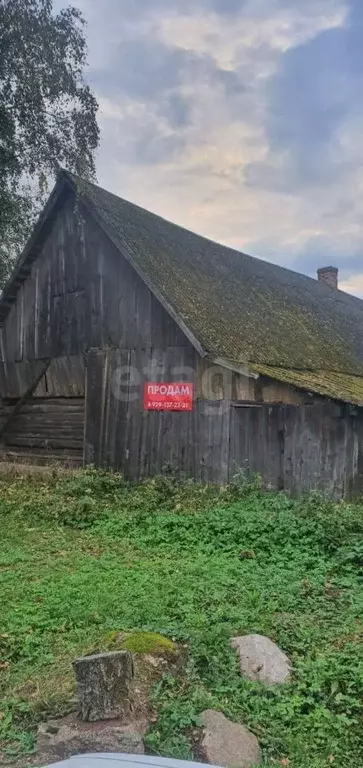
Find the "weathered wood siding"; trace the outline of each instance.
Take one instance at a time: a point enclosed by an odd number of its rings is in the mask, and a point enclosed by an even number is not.
[[[75,212],[75,200],[69,199],[59,211],[50,234],[45,241],[38,257],[33,263],[30,274],[22,285],[3,325],[1,333],[2,361],[27,361],[35,359],[78,355],[92,347],[112,346],[129,349],[174,346],[189,346],[189,342],[169,315],[99,227],[86,212]]]
[[[72,356],[53,359],[42,376],[33,393],[34,397],[64,397],[85,396],[85,361],[83,356]],[[0,363],[0,398],[22,398],[44,368],[44,359],[12,363]]]
[[[84,398],[78,397],[56,398],[49,398],[31,397],[25,401],[20,411],[11,422],[9,429],[4,436],[3,455],[34,460],[43,460],[47,459],[68,461],[74,464],[83,464],[84,442]],[[0,421],[2,413],[8,415],[14,406],[14,401],[4,401],[0,410]]]
[[[230,476],[241,470],[250,475],[260,474],[266,486],[273,489],[285,489],[295,494],[305,493],[314,490],[325,492],[335,498],[348,497],[361,494],[363,489],[363,413],[357,410],[353,415],[348,407],[326,403],[307,406],[273,406],[231,407],[230,457]]]
[[[87,357],[85,448],[85,462],[121,470],[127,478],[136,479],[155,475],[169,468],[178,476],[225,484],[241,471],[247,475],[260,474],[265,485],[272,489],[285,489],[295,494],[320,489],[335,498],[358,495],[363,489],[363,414],[359,411],[351,413],[348,407],[326,403],[306,405],[247,405],[240,407],[227,400],[197,398],[192,412],[150,412],[143,409],[143,380],[164,381],[177,380],[176,369],[190,372],[184,380],[197,381],[194,353],[188,349],[171,348],[136,354],[125,350],[91,351]]]
[[[271,380],[266,377],[254,377],[237,373],[228,368],[217,365],[207,358],[198,358],[196,373],[196,387],[199,398],[215,400],[229,400],[262,403],[307,404],[314,402],[321,402],[322,398],[313,396],[307,392],[299,391],[295,387]]]

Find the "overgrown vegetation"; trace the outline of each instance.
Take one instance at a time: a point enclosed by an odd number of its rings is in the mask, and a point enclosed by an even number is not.
[[[0,739],[7,755],[31,751],[37,721],[68,711],[74,705],[71,659],[109,633],[136,629],[161,634],[189,644],[189,663],[181,678],[164,678],[154,691],[153,701],[158,717],[147,740],[151,752],[178,757],[191,757],[191,733],[203,708],[216,708],[251,728],[261,741],[266,766],[289,765],[295,768],[322,768],[332,764],[341,768],[359,768],[363,761],[363,509],[361,505],[334,504],[317,497],[293,500],[282,494],[271,494],[240,482],[221,490],[189,484],[179,485],[166,477],[132,487],[118,477],[90,470],[70,477],[1,479],[0,486],[1,541],[0,545],[2,702],[0,720]],[[275,640],[292,659],[294,674],[292,685],[269,689],[240,677],[236,658],[228,643],[231,636],[251,632],[263,633]]]

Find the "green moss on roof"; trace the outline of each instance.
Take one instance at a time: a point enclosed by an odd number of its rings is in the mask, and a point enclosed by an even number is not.
[[[305,276],[235,251],[206,239],[173,224],[92,184],[83,182],[82,192],[104,222],[123,254],[133,262],[191,330],[207,353],[241,362],[258,363],[290,369],[333,370],[363,376],[363,302],[358,299]]]
[[[306,371],[292,370],[269,366],[259,366],[251,366],[251,372],[267,376],[275,380],[334,399],[345,401],[356,405],[363,406],[363,378],[334,371],[319,370],[315,371]]]
[[[358,377],[363,376],[363,301],[303,275],[249,256],[213,242],[173,224],[86,181],[79,182],[70,174],[61,171],[58,183],[72,186],[89,207],[123,254],[194,335],[207,354],[243,364],[273,367],[290,371],[315,371],[314,383],[330,391],[330,384],[321,383],[320,371],[334,372]],[[3,314],[7,311],[16,292],[10,280],[2,299]],[[336,392],[341,387],[338,383],[331,388]]]

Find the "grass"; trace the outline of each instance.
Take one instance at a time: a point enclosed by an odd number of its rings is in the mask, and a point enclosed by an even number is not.
[[[92,470],[71,475],[3,477],[0,481],[1,540],[0,545],[1,614],[0,645],[1,675],[0,740],[6,755],[18,755],[32,750],[37,721],[69,711],[75,704],[71,660],[109,633],[139,629],[189,643],[189,664],[180,679],[166,677],[155,687],[152,700],[158,716],[148,737],[149,752],[186,759],[192,756],[191,734],[204,708],[216,708],[252,729],[261,741],[265,766],[289,765],[293,768],[361,768],[363,757],[363,506],[331,503],[318,497],[293,500],[282,494],[264,493],[257,485],[247,486],[239,481],[224,489],[177,484],[165,477],[133,487],[123,483],[119,477]],[[293,682],[281,687],[267,687],[242,679],[228,639],[243,633],[262,633],[274,639],[293,661]]]

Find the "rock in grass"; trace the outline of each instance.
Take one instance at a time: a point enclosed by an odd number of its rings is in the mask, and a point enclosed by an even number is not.
[[[229,768],[250,768],[261,764],[261,753],[258,741],[255,735],[242,725],[231,722],[222,713],[212,710],[207,710],[202,713],[203,733],[200,749],[203,759],[212,764]]]
[[[231,642],[232,647],[237,650],[239,657],[241,674],[245,676],[250,680],[264,682],[270,684],[282,684],[290,681],[291,677],[291,666],[288,658],[275,643],[268,638],[257,634],[235,637]]]
[[[73,664],[77,683],[77,690],[79,702],[79,715],[82,720],[91,722],[118,718],[123,722],[130,716],[132,709],[132,701],[134,670],[132,656],[129,651],[118,651],[109,653],[102,653],[76,659]]]

